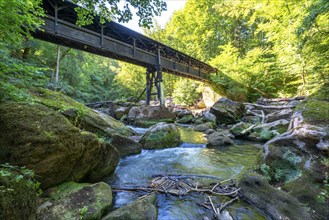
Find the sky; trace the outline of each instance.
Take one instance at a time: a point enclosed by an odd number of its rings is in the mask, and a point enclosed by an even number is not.
[[[187,0],[164,0],[167,4],[167,11],[162,12],[161,16],[159,17],[155,17],[155,18],[162,28],[168,22],[171,17],[173,13],[173,12],[178,10],[183,9],[184,6]],[[140,33],[143,33],[142,28],[141,29],[138,25],[138,18],[135,14],[130,22],[126,23],[120,23],[123,25],[131,29]]]

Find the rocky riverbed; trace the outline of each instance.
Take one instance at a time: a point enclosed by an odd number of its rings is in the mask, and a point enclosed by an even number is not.
[[[107,212],[112,203],[112,191],[110,186],[102,181],[114,172],[120,159],[128,155],[139,154],[144,149],[159,149],[179,146],[182,140],[178,125],[182,124],[187,125],[196,131],[203,132],[207,139],[207,148],[224,148],[241,139],[262,142],[262,148],[255,161],[238,176],[236,184],[240,192],[240,198],[247,201],[273,219],[326,219],[329,215],[328,211],[329,135],[328,122],[329,112],[328,87],[324,88],[311,96],[304,98],[270,100],[262,99],[257,103],[239,103],[221,97],[212,107],[196,115],[186,109],[167,109],[156,106],[145,106],[119,102],[111,104],[111,109],[103,105],[97,107],[97,111],[92,110],[62,94],[43,89],[30,88],[29,92],[34,102],[6,102],[0,104],[0,161],[1,165],[0,176],[0,219],[17,219],[21,218],[36,219],[62,218],[79,219],[99,219],[112,214]],[[123,122],[148,128],[146,133],[142,135],[126,126]],[[147,206],[146,212],[153,216],[157,207]],[[127,218],[138,219],[123,210]],[[146,201],[153,203],[154,197],[148,197]],[[143,202],[135,206],[146,207]],[[119,215],[114,212],[111,218]]]

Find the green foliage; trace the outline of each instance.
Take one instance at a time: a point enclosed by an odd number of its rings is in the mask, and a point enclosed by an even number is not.
[[[25,185],[32,190],[34,190],[40,195],[42,194],[42,190],[40,188],[39,190],[40,183],[34,179],[35,175],[33,171],[29,169],[28,170],[25,166],[21,167],[11,165],[7,163],[5,164],[0,164],[0,177],[10,177],[14,178],[15,182],[18,183],[20,182]]]
[[[201,97],[201,95],[198,91],[198,86],[200,85],[196,82],[188,79],[182,78],[180,80],[176,82],[174,86],[174,90],[173,94],[174,102],[177,104],[188,105],[186,106],[193,105],[196,101],[197,99]]]
[[[77,24],[82,25],[91,24],[95,15],[100,16],[101,22],[103,24],[106,20],[109,21],[112,19],[118,20],[120,22],[127,22],[132,19],[131,7],[137,9],[136,13],[139,18],[139,25],[144,27],[148,27],[152,26],[152,19],[154,16],[158,16],[167,8],[166,3],[162,0],[126,0],[122,7],[119,6],[120,0],[96,0],[98,1],[90,0],[73,0],[72,2],[84,7],[80,8],[75,8],[79,19]]]
[[[84,219],[83,218],[86,214],[88,211],[88,207],[87,206],[83,206],[83,208],[79,209],[79,210],[80,219]]]

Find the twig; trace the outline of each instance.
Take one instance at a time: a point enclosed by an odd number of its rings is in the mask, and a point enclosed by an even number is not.
[[[228,206],[230,205],[237,200],[238,200],[238,197],[235,197],[235,198],[227,202],[220,206],[219,213],[221,213],[223,209],[224,209]]]

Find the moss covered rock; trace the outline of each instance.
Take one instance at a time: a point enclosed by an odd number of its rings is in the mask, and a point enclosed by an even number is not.
[[[128,117],[128,121],[133,124],[137,126],[145,127],[149,127],[160,122],[174,122],[176,115],[170,111],[166,108],[158,106],[139,106],[137,107],[132,107],[129,112]]]
[[[252,124],[244,122],[240,122],[236,124],[230,129],[230,132],[234,134],[237,137],[241,137],[245,136],[249,134],[250,130],[247,129],[250,128]]]
[[[105,210],[111,206],[112,200],[112,191],[109,185],[105,183],[101,182],[92,185],[84,183],[81,184],[72,182],[67,182],[55,187],[48,189],[44,194],[42,199],[43,203],[41,205],[38,209],[38,219],[100,219]]]
[[[243,198],[273,219],[292,219],[307,220],[311,219],[311,218],[306,208],[301,205],[297,199],[289,194],[270,185],[265,178],[260,175],[250,171],[248,171],[241,175],[238,181],[238,187],[240,187]]]
[[[92,170],[97,166],[106,147],[101,143],[95,135],[88,132],[83,132],[75,127],[62,115],[59,112],[40,104],[14,103],[6,103],[0,105],[0,163],[9,163],[21,166],[26,166],[35,171],[37,180],[40,181],[43,188],[47,188],[68,180],[73,180],[78,181],[82,179]]]
[[[33,178],[33,172],[24,168],[14,167],[7,164],[0,166],[0,219],[7,220],[12,220],[23,219],[32,220],[36,218],[37,202],[37,192],[38,184]]]
[[[141,139],[140,142],[141,143],[143,148],[148,149],[158,149],[162,148],[175,147],[179,146],[181,142],[180,133],[176,125],[164,123],[163,122],[155,125],[150,128],[144,135]]]
[[[90,182],[97,182],[101,181],[115,171],[117,165],[118,165],[120,157],[120,154],[117,149],[110,144],[108,143],[104,143],[101,145],[105,148],[103,148],[102,155],[99,162],[95,168],[89,173],[85,179],[89,181]]]
[[[204,132],[210,129],[213,129],[214,127],[212,122],[204,122],[206,123],[199,124],[194,126],[194,130],[197,131]]]
[[[122,207],[112,212],[105,216],[102,220],[120,220],[124,219],[135,220],[156,220],[157,218],[157,209],[155,205],[156,205],[156,196],[154,193],[153,195],[147,196],[147,197]]]
[[[132,139],[119,135],[114,135],[112,138],[112,145],[118,150],[121,157],[123,157],[129,155],[137,154],[141,153],[141,151],[142,147],[140,143],[137,142]]]
[[[33,97],[34,101],[49,107],[60,112],[70,120],[74,126],[78,127],[84,130],[92,132],[100,135],[104,135],[111,136],[114,134],[119,134],[127,136],[133,135],[134,133],[131,129],[125,126],[124,124],[108,115],[100,112],[97,112],[59,92],[55,92],[50,90],[38,88],[34,88],[29,90]]]
[[[219,124],[233,124],[239,122],[242,117],[244,113],[245,108],[244,104],[237,102],[235,102],[226,98],[221,98],[210,108],[210,112],[216,116],[217,122]]]

